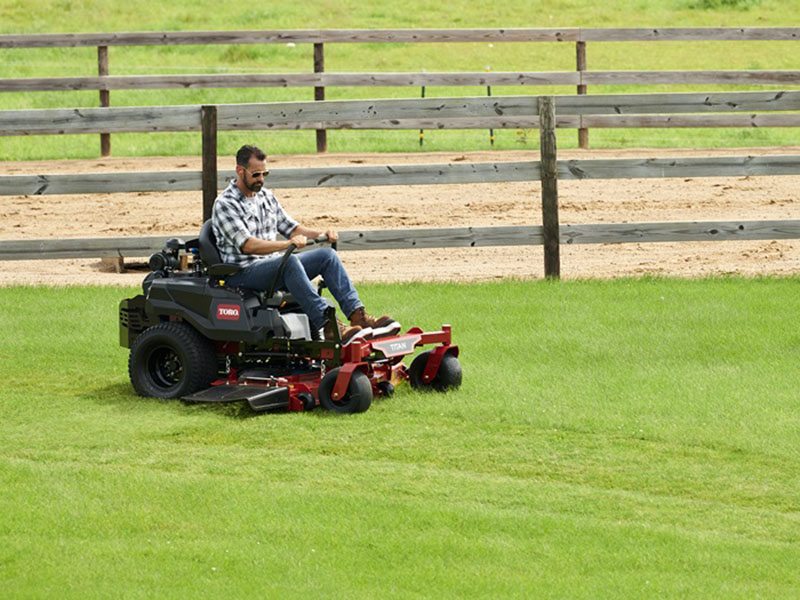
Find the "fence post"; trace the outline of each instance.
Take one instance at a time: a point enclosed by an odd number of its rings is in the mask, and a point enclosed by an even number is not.
[[[582,79],[583,74],[587,67],[586,50],[586,42],[582,41],[578,41],[576,44],[576,62],[577,70]],[[589,145],[589,131],[585,128],[579,128],[578,133],[578,141],[580,149],[588,149]],[[587,95],[587,86],[582,84],[577,86],[577,95]]]
[[[202,183],[203,205],[203,223],[211,217],[213,204],[217,195],[217,107],[213,105],[203,105],[201,109],[202,149]]]
[[[314,43],[314,73],[324,73],[324,47],[323,43]],[[323,153],[327,151],[327,130],[316,130],[316,147],[318,153]],[[314,87],[314,101],[325,101],[325,87]]]
[[[109,75],[108,46],[97,46],[98,66],[98,75],[101,77]],[[106,133],[100,133],[101,153],[101,157],[109,157],[111,153],[111,141],[110,134]],[[110,92],[107,90],[99,90],[100,107],[110,107]]]
[[[544,273],[546,278],[553,279],[560,279],[560,239],[558,209],[557,162],[555,106],[553,96],[539,98],[541,178],[544,255]]]

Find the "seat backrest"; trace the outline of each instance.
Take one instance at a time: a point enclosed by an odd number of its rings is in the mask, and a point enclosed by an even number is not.
[[[205,221],[201,229],[198,242],[200,259],[207,266],[219,264],[223,262],[220,255],[212,225],[211,219]]]

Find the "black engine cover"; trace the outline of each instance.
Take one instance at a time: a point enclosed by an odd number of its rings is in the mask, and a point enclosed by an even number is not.
[[[160,317],[178,317],[188,322],[209,339],[220,341],[239,341],[257,345],[270,337],[279,337],[285,334],[284,328],[277,309],[264,307],[256,296],[247,297],[235,291],[210,285],[206,278],[184,277],[169,277],[152,281],[147,297],[146,310],[151,320]]]

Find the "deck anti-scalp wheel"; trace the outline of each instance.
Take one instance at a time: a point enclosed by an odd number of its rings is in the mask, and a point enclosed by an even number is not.
[[[302,403],[303,409],[305,411],[310,411],[316,409],[316,401],[314,397],[311,393],[305,392],[298,393],[298,397]]]
[[[393,396],[395,391],[395,386],[389,381],[381,381],[377,384],[377,388],[381,396],[385,398],[389,398]]]
[[[428,382],[423,381],[423,374],[429,358],[431,351],[427,351],[418,355],[412,362],[408,370],[409,376],[409,382],[413,388],[421,390],[433,390],[441,392],[457,388],[461,385],[462,379],[462,372],[460,363],[457,358],[451,354],[445,354],[442,358],[438,372],[434,378]]]
[[[372,387],[368,377],[362,371],[353,371],[346,393],[336,401],[331,397],[340,368],[334,368],[326,373],[320,383],[318,390],[319,399],[322,406],[331,411],[342,413],[357,413],[366,411],[370,407],[373,397]]]
[[[217,364],[214,347],[208,340],[187,324],[178,322],[167,322],[150,327],[137,337],[131,347],[129,359],[129,375],[135,391],[140,395],[165,399],[178,398],[207,388],[217,375]]]

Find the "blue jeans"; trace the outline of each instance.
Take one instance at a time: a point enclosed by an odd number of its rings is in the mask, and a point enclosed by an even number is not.
[[[282,276],[278,282],[276,288],[289,291],[309,318],[312,329],[320,329],[325,323],[325,311],[330,304],[321,296],[310,280],[322,274],[324,281],[344,313],[348,317],[357,309],[363,306],[349,277],[336,252],[330,248],[317,248],[306,252],[290,255]],[[230,286],[265,291],[271,286],[280,265],[281,257],[260,259],[226,280],[226,284]]]

